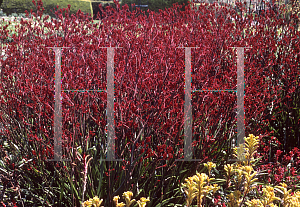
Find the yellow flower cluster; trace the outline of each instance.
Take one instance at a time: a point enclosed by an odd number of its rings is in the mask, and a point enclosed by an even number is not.
[[[126,204],[122,203],[124,202],[118,203],[118,199],[120,198],[119,196],[115,196],[113,200],[114,200],[116,207],[122,207],[124,206],[129,207],[136,201],[135,199],[131,200],[131,199],[133,195],[134,194],[130,191],[128,191],[123,193],[123,196],[125,199]],[[149,201],[150,201],[148,197],[147,199],[143,197],[138,201],[137,202],[139,206],[140,207],[144,207],[146,206],[146,202]]]
[[[283,198],[275,197],[274,188],[270,186],[263,187],[263,194],[261,199],[253,199],[247,202],[246,197],[252,189],[256,188],[256,184],[257,178],[254,177],[258,174],[254,170],[252,165],[254,161],[254,155],[258,147],[259,141],[259,136],[256,137],[250,133],[249,137],[245,138],[245,148],[242,144],[238,148],[234,148],[234,155],[237,159],[236,164],[227,164],[223,167],[226,173],[224,181],[226,181],[226,188],[230,187],[232,180],[236,189],[226,197],[229,199],[228,206],[231,207],[240,207],[244,202],[247,206],[254,207],[268,207],[277,206],[273,201],[280,201],[281,205],[285,207],[300,207],[300,192],[296,192],[292,197],[291,190],[287,191],[287,185],[281,182],[281,186],[276,186],[275,189],[283,194]],[[209,178],[210,176],[211,169],[216,167],[214,163],[210,162],[203,164],[208,170],[208,177],[205,173],[197,174],[184,180],[187,182],[182,184],[182,185],[187,196],[186,203],[187,201],[187,207],[191,206],[193,199],[197,196],[197,206],[202,207],[202,201],[210,191],[216,192],[219,188],[217,184],[209,185],[210,180],[211,182],[215,178]]]
[[[82,206],[85,207],[100,207],[100,206],[103,201],[103,199],[100,200],[98,197],[99,196],[95,196],[93,199],[89,199],[89,200],[82,203]],[[103,207],[102,205],[101,207]]]
[[[128,191],[123,193],[123,196],[125,199],[126,204],[122,203],[124,202],[118,203],[118,200],[121,198],[118,196],[114,196],[113,200],[115,204],[116,207],[122,207],[124,206],[129,207],[137,200],[133,199],[131,201],[131,199],[133,195],[134,194],[130,191]],[[92,199],[90,199],[87,201],[86,201],[83,203],[82,204],[83,207],[100,207],[101,204],[103,200],[102,198],[99,202],[99,198],[97,196]],[[147,201],[150,201],[149,198],[145,198],[143,197],[137,202],[139,206],[140,207],[145,207]]]
[[[273,201],[278,200],[283,207],[299,207],[300,205],[300,191],[296,192],[293,196],[290,194],[292,190],[287,191],[286,187],[288,186],[284,183],[280,183],[281,186],[276,186],[275,189],[282,194],[283,194],[283,198],[276,197],[274,192],[274,188],[267,185],[264,189],[263,187],[263,192],[264,192],[261,200],[257,199],[253,199],[250,201],[246,201],[246,205],[250,207],[264,207],[268,206],[273,207],[278,207],[277,205],[273,203]]]
[[[226,182],[226,187],[229,188],[232,184],[236,189],[228,195],[227,194],[228,202],[227,207],[238,207],[244,204],[250,207],[276,207],[278,206],[272,202],[276,201],[280,203],[280,206],[287,207],[300,207],[300,192],[297,192],[291,195],[291,190],[287,190],[287,185],[283,183],[275,187],[267,186],[263,188],[263,194],[260,199],[247,200],[247,195],[255,188],[257,183],[255,183],[258,179],[254,177],[258,174],[254,170],[252,165],[254,161],[253,157],[256,152],[259,143],[259,139],[250,133],[249,137],[245,138],[245,148],[242,144],[238,148],[234,148],[234,155],[237,159],[237,162],[233,164],[226,164],[223,169],[227,172],[224,176],[225,179],[218,179]],[[196,175],[186,178],[184,183],[182,185],[184,191],[187,196],[186,203],[187,201],[187,207],[191,206],[195,196],[197,200],[197,207],[203,207],[202,203],[205,197],[206,197],[210,194],[214,194],[221,188],[216,184],[212,184],[215,178],[210,178],[211,170],[217,166],[213,162],[208,162],[203,165],[208,169],[208,175],[196,172]],[[117,201],[121,198],[119,196],[115,196],[113,200],[116,207],[130,207],[136,200],[132,198],[134,194],[130,191],[122,193],[126,204],[122,202],[120,203]],[[82,207],[100,207],[103,199],[100,200],[97,196],[82,203]],[[146,202],[150,201],[149,198],[142,197],[137,203],[139,207],[146,207]],[[274,190],[275,190],[282,194],[284,198],[276,197]]]
[[[211,162],[207,162],[209,163],[204,163],[204,166],[208,168],[208,173],[210,178],[210,175],[211,169],[216,167],[216,164],[215,164]]]
[[[186,183],[181,184],[185,188],[184,190],[187,195],[187,206],[190,206],[195,196],[197,199],[197,206],[203,207],[202,206],[202,201],[203,197],[205,197],[212,191],[214,194],[219,188],[217,184],[212,185],[208,185],[210,181],[214,180],[214,178],[210,178],[204,173],[198,174],[200,173],[195,173],[197,174],[193,176],[185,179]],[[204,166],[208,167],[209,173],[210,174],[211,169],[216,166],[216,165],[210,162],[209,162]]]
[[[145,207],[146,206],[146,202],[151,200],[148,199],[150,198],[145,198],[143,197],[138,201],[137,202],[139,206],[140,207]]]

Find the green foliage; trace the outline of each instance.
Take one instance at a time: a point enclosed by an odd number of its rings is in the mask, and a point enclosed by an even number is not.
[[[147,16],[147,10],[149,9],[150,11],[159,12],[159,9],[164,10],[167,8],[171,8],[176,2],[180,5],[183,5],[184,2],[185,6],[187,5],[189,0],[122,0],[121,6],[125,5],[126,3],[129,7],[129,9],[130,11],[136,9],[136,7],[131,7],[131,4],[140,5],[148,5],[148,7],[142,7],[141,10],[144,11]],[[180,9],[183,10],[184,10],[184,8]]]
[[[43,4],[44,10],[43,14],[47,14],[55,18],[54,7],[56,12],[57,8],[55,7],[58,5],[60,9],[67,8],[69,3],[71,5],[70,12],[70,17],[72,13],[74,16],[79,9],[83,12],[86,13],[90,13],[90,4],[87,2],[85,2],[77,0],[42,0]],[[2,11],[8,15],[10,15],[13,13],[25,13],[25,9],[26,10],[30,13],[30,9],[32,9],[34,13],[35,11],[36,13],[36,8],[32,2],[32,0],[0,0],[0,2],[3,1],[1,8],[4,10]]]
[[[112,0],[107,1],[107,0],[103,1],[95,2],[92,2],[93,15],[93,19],[97,19],[97,13],[99,12],[101,18],[102,12],[100,10],[99,5],[101,4],[104,11],[108,5],[109,6],[110,6],[114,8],[115,9],[116,9],[116,5],[112,2]],[[121,5],[121,2],[120,3]]]

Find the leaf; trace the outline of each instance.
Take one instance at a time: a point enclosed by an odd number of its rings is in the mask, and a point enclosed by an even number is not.
[[[139,161],[142,156],[147,152],[145,150],[139,157],[135,159],[131,165],[133,167],[137,161]]]
[[[182,174],[190,170],[186,169],[183,169],[185,170],[181,170],[179,174]]]
[[[35,167],[32,167],[32,168],[40,177],[42,174],[42,172],[38,171],[40,170],[35,169]]]
[[[218,178],[211,182],[212,184],[226,182],[226,180],[224,179],[220,179]]]
[[[18,165],[20,168],[25,164],[33,160],[34,159],[27,160],[27,161],[24,159],[22,159],[18,164]]]
[[[4,172],[5,176],[6,175],[8,174],[8,170],[7,172],[4,168],[0,167],[0,171]],[[3,161],[1,160],[0,160],[1,162]]]
[[[103,176],[104,172],[103,174],[105,166],[104,164],[103,166],[103,161],[100,161],[101,164],[99,165],[101,165],[99,178],[98,183],[97,195],[100,195],[101,188],[102,186]]]
[[[68,179],[71,184],[71,188],[73,189],[73,193],[74,191],[76,195],[76,198],[80,199],[78,192],[75,187],[74,183],[73,182],[68,175]]]
[[[170,197],[172,198],[169,198],[165,200],[162,201],[162,202],[155,206],[156,207],[162,207],[167,205],[165,204],[170,200],[174,198],[175,197]],[[174,206],[174,204],[170,204],[168,205],[166,206]]]
[[[260,158],[254,159],[255,162],[253,164],[255,167],[256,165],[259,161],[263,159],[263,157],[258,157]]]
[[[274,187],[274,189],[281,193],[283,196],[284,192],[282,190],[276,187]]]

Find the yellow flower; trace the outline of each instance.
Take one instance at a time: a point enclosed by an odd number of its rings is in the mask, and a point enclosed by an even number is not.
[[[248,161],[247,160],[247,164],[248,164],[252,163],[250,161],[252,159],[253,159],[254,154],[258,151],[255,150],[257,150],[259,142],[259,138],[257,135],[255,138],[253,134],[250,134],[249,137],[245,138],[245,146],[247,150],[246,149],[246,153],[245,158],[250,160]]]
[[[145,207],[146,206],[146,202],[149,201],[150,201],[148,196],[148,198],[141,197],[143,198],[140,198],[139,202],[138,200],[137,202],[139,206],[140,207]]]
[[[99,196],[95,196],[93,199],[91,198],[87,201],[86,201],[83,203],[82,204],[83,207],[100,207],[100,206],[103,201],[103,199],[100,200],[98,197]]]
[[[208,176],[204,173],[199,174],[198,172],[197,174],[192,177],[192,180],[196,183],[195,187],[196,186],[198,193],[200,193],[201,194],[204,190],[204,186],[207,182],[206,181],[208,180]]]
[[[245,204],[249,207],[264,207],[262,203],[259,199],[252,199],[251,201],[247,201]]]
[[[237,175],[238,181],[237,186],[240,186],[242,182],[243,174],[243,172],[242,167],[238,167],[240,168],[233,170],[239,174]]]
[[[287,185],[284,183],[280,183],[281,186],[277,186],[274,188],[278,188],[282,191],[283,195],[283,199],[282,200],[283,206],[292,206],[287,204],[295,203],[296,202],[291,202],[293,199],[294,198],[290,195],[292,190],[291,189],[289,190],[285,189],[287,188]],[[299,207],[300,205],[300,204],[298,205]]]
[[[118,200],[121,198],[118,196],[114,196],[113,200],[116,206],[118,206]]]
[[[252,175],[251,173],[253,170],[252,166],[247,166],[243,167],[243,168],[246,180],[246,185],[245,183],[246,188],[250,187],[250,185],[251,185],[256,181],[259,179],[253,177],[258,173],[256,172],[255,171]]]
[[[234,171],[233,164],[228,164],[224,166],[225,172],[226,170],[226,175],[223,176],[226,178],[226,185],[229,187],[231,183],[230,181],[231,177],[234,173]]]
[[[270,186],[265,186],[267,187],[263,188],[264,195],[263,196],[264,200],[262,202],[264,206],[273,204],[273,201],[277,200],[281,200],[280,198],[276,197],[274,192],[274,188]]]
[[[135,202],[135,199],[131,200],[131,199],[133,195],[134,194],[130,191],[126,191],[128,192],[124,192],[123,195],[125,197],[126,205],[128,207],[130,207],[131,204]]]
[[[193,186],[193,188],[190,188],[191,190],[190,189],[192,196],[191,198],[195,198],[193,197],[197,196],[197,202],[200,206],[201,205],[202,199],[207,195],[209,191],[213,190],[214,192],[218,189],[217,185],[212,186],[208,186],[206,184],[210,183],[208,182],[215,179],[214,178],[210,178],[204,173],[199,174],[197,171],[196,175],[193,176],[189,178],[190,180],[190,184],[188,184]],[[187,203],[190,204],[191,202]],[[191,199],[190,199],[191,201],[193,200]],[[205,184],[206,186],[204,186]]]
[[[283,183],[280,183],[283,188],[287,188],[287,184]]]
[[[95,196],[93,199],[93,205],[95,205],[95,207],[100,207],[101,204],[103,200],[102,198],[101,200],[97,197],[99,196]]]
[[[229,178],[232,177],[230,176],[234,174],[233,173],[234,169],[232,164],[228,164],[224,166],[224,168],[227,173],[227,177]]]
[[[210,176],[211,169],[217,167],[215,166],[217,165],[212,162],[206,162],[208,163],[204,163],[204,166],[208,168],[208,172]]]
[[[124,197],[129,199],[130,201],[131,199],[131,198],[133,195],[134,194],[130,191],[126,191],[128,192],[124,192],[123,195]]]
[[[258,147],[259,142],[259,138],[257,135],[256,137],[252,134],[250,134],[249,137],[245,137],[245,144],[240,144],[239,147],[236,147],[232,150],[234,150],[234,156],[239,160],[239,164],[242,161],[248,165],[249,165],[253,162],[253,158],[254,154],[258,151],[256,151]]]
[[[140,199],[143,203],[144,202],[150,201],[148,196],[148,198],[143,197]]]
[[[185,179],[186,183],[183,183],[182,186],[187,188],[188,189],[184,189],[185,192],[187,196],[186,202],[187,200],[187,206],[190,206],[191,205],[193,200],[196,195],[196,189],[195,184],[191,178],[191,177]]]
[[[221,188],[217,185],[219,184],[213,184],[213,190],[212,188],[214,194],[218,189],[219,189]]]
[[[230,202],[229,203],[229,207],[235,207],[239,206],[242,200],[243,199],[240,199],[242,193],[240,192],[242,191],[236,190],[232,193],[231,193],[226,197],[228,198]]]
[[[288,202],[291,207],[299,207],[300,205],[300,192],[299,191],[297,192],[292,196],[291,195],[291,200]]]
[[[92,199],[88,199],[90,200],[86,201],[83,203],[82,204],[83,207],[91,207],[92,205]]]

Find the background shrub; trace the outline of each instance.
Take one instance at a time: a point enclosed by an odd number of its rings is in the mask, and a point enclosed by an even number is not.
[[[71,5],[70,12],[69,11],[71,17],[71,14],[74,14],[74,16],[79,9],[83,12],[86,13],[90,13],[90,4],[87,2],[72,0],[43,0],[44,14],[48,14],[52,17],[54,18],[55,16],[53,9],[55,8],[57,10],[56,6],[58,5],[59,9],[66,8],[69,3]],[[33,0],[4,0],[2,6],[0,7],[4,10],[2,11],[8,15],[10,15],[13,13],[25,13],[26,9],[29,13],[31,9],[36,12],[36,9],[32,1]],[[37,0],[34,1],[37,2]]]

